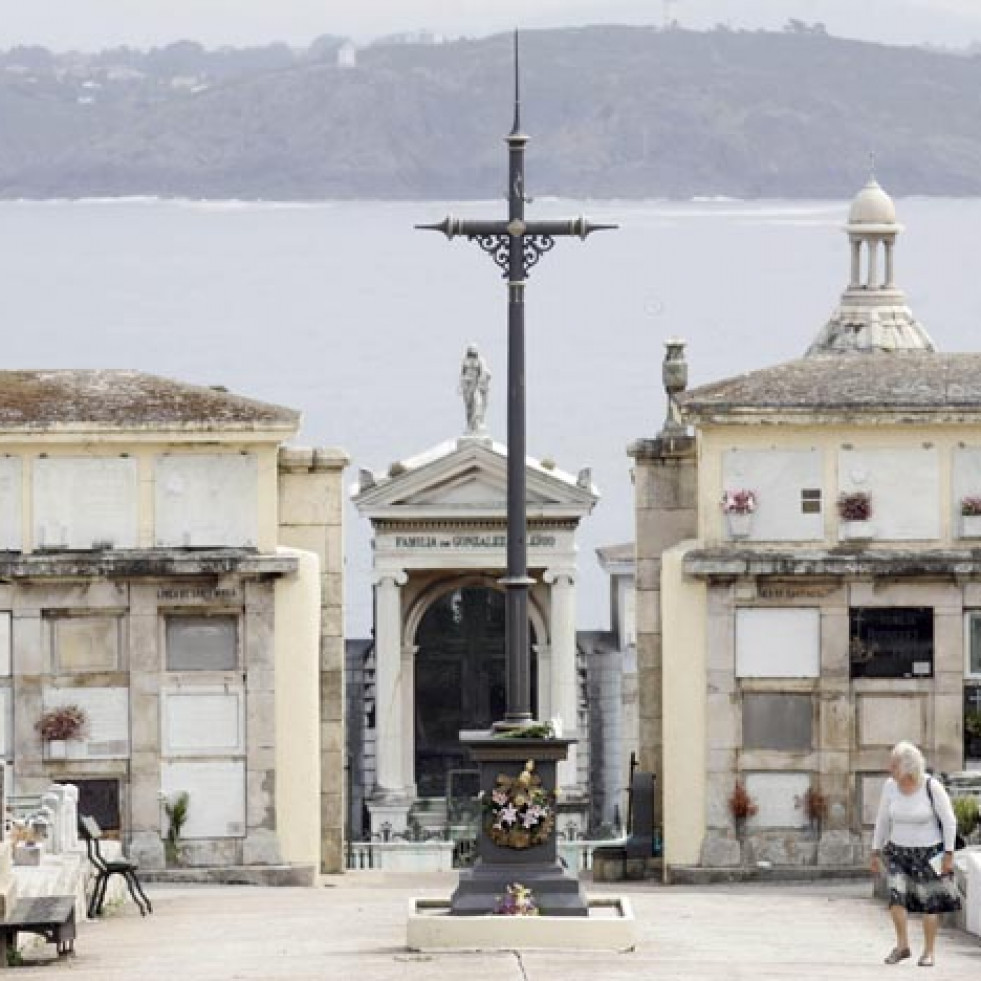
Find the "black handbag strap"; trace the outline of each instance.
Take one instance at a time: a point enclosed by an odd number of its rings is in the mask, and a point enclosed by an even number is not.
[[[926,785],[926,789],[940,832],[942,845],[944,842],[944,835],[943,826],[936,808],[931,788],[931,782],[934,778],[927,774]],[[964,841],[960,834],[955,830],[955,839],[954,846],[955,850],[960,850],[964,845]]]
[[[943,844],[943,826],[937,811],[931,788],[931,784],[933,777],[928,774],[926,778],[926,790],[941,836],[941,841]]]

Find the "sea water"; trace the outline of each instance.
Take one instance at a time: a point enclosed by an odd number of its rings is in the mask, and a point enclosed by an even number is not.
[[[487,422],[494,437],[505,437],[506,290],[498,268],[475,244],[412,228],[446,215],[500,217],[505,203],[361,202],[295,204],[132,200],[0,203],[0,332],[3,368],[126,367],[209,385],[302,410],[301,444],[341,446],[353,457],[345,484],[353,485],[360,467],[386,472],[391,463],[463,434],[465,409],[455,387],[466,344],[477,343],[493,374]],[[801,356],[836,304],[849,273],[845,202],[705,200],[685,203],[541,200],[530,204],[528,216],[571,217],[579,213],[621,227],[589,238],[560,240],[532,271],[527,290],[528,451],[572,473],[589,466],[603,496],[579,533],[579,627],[599,629],[609,624],[608,588],[594,549],[634,538],[629,442],[656,435],[665,413],[660,367],[666,338],[685,338],[692,386]],[[897,202],[906,229],[897,246],[896,274],[914,312],[944,351],[980,350],[981,280],[981,200],[911,199]],[[346,512],[347,636],[367,636],[371,621],[370,528],[349,505]]]

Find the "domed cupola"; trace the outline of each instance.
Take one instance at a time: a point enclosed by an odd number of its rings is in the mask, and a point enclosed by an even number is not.
[[[897,222],[895,203],[879,184],[873,174],[852,202],[845,231],[849,238],[851,263],[849,283],[839,306],[807,352],[808,355],[850,351],[869,351],[936,350],[934,343],[922,326],[916,321],[906,303],[905,294],[894,283],[895,242],[904,227]]]
[[[860,232],[862,229],[856,226],[864,226],[866,231],[870,231],[869,226],[889,226],[888,230],[894,234],[901,230],[901,226],[897,225],[895,204],[891,198],[878,183],[873,174],[855,198],[850,208],[848,222],[850,231]]]

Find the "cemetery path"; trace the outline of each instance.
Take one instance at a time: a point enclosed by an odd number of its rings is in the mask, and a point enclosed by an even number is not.
[[[368,981],[571,981],[762,979],[859,981],[912,970],[918,978],[919,924],[914,931],[914,959],[892,969],[881,963],[892,944],[888,915],[872,898],[870,883],[762,884],[703,887],[669,887],[633,883],[598,886],[595,892],[628,894],[638,920],[638,948],[626,954],[567,952],[420,954],[405,950],[405,919],[410,896],[447,897],[455,882],[455,876],[415,878],[361,872],[327,879],[320,889],[150,885],[155,914],[142,920],[129,902],[100,921],[80,925],[76,958],[32,967],[25,976],[33,981],[70,977],[77,981],[312,981],[317,978]],[[937,965],[926,977],[935,980],[981,976],[981,944],[967,935],[946,930],[939,940]]]

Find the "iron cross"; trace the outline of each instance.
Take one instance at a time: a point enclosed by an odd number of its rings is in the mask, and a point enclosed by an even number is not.
[[[502,270],[508,289],[507,499],[507,574],[501,582],[505,589],[506,714],[498,727],[509,728],[525,725],[532,721],[530,659],[528,629],[528,590],[533,581],[527,575],[526,434],[524,291],[529,270],[554,246],[556,237],[576,236],[583,240],[592,232],[618,226],[594,224],[581,216],[567,220],[525,220],[524,150],[529,138],[521,129],[518,35],[514,34],[514,117],[511,131],[506,138],[509,153],[508,216],[506,220],[482,220],[460,219],[449,216],[439,224],[415,226],[420,229],[443,232],[449,240],[461,235],[480,246]],[[576,720],[565,720],[573,728]]]

